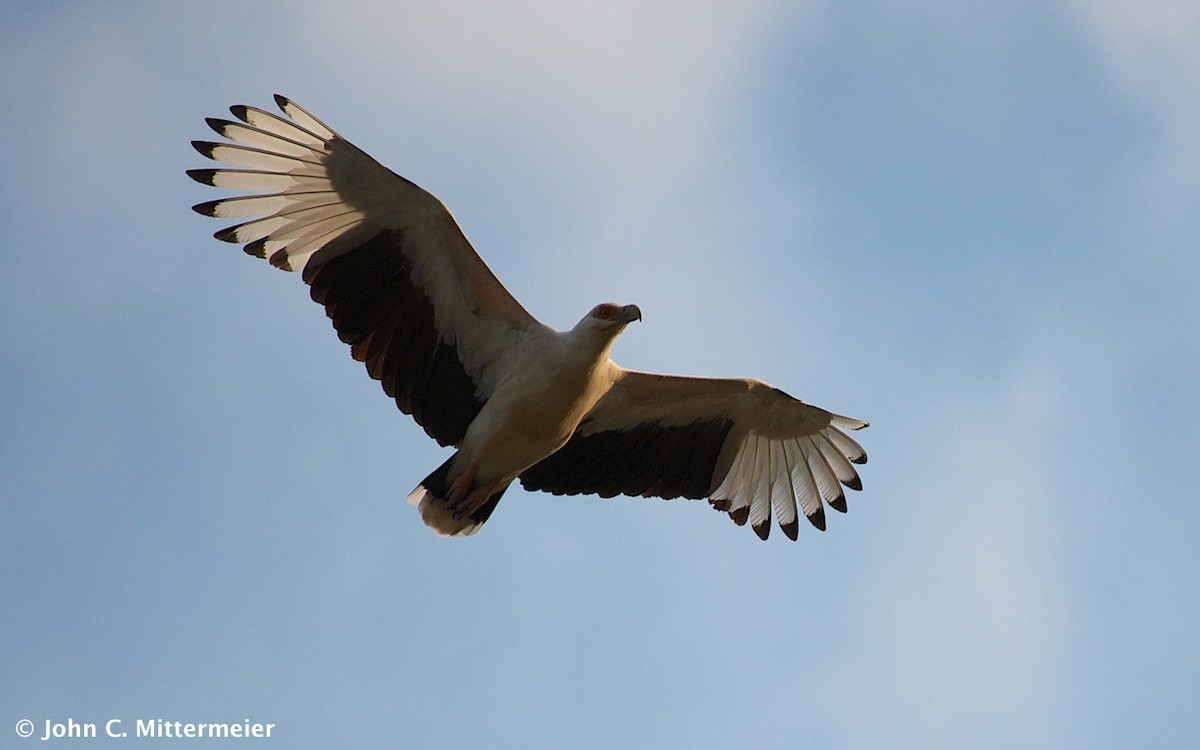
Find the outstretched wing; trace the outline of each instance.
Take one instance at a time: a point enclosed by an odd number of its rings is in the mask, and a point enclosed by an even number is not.
[[[825,530],[824,502],[840,512],[847,510],[842,486],[862,489],[854,464],[867,462],[865,451],[844,432],[868,426],[866,422],[840,416],[804,403],[758,380],[695,378],[620,370],[612,387],[585,418],[566,445],[520,475],[524,488],[562,494],[595,493],[609,498],[617,494],[669,498],[706,498],[740,525],[747,521],[764,541],[769,535],[772,510],[785,534],[795,541],[798,533],[797,505],[815,527]]]
[[[384,167],[292,101],[277,95],[274,99],[287,118],[249,106],[230,107],[236,121],[209,118],[208,125],[231,142],[192,142],[200,154],[239,168],[189,170],[189,176],[207,185],[256,193],[197,204],[193,209],[209,217],[250,219],[215,233],[216,239],[245,245],[245,251],[285,270],[300,270],[314,300],[323,305],[340,337],[395,402],[442,445],[457,444],[498,383],[513,367],[518,338],[540,335],[546,330],[511,296],[475,252],[445,206],[432,195]]]

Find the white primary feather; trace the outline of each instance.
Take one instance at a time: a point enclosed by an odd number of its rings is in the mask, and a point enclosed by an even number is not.
[[[310,161],[314,152],[323,153],[326,145],[319,141],[311,141],[307,145],[248,125],[214,119],[209,121],[217,132],[234,141],[249,147]]]
[[[806,517],[813,516],[821,507],[822,502],[813,477],[798,440],[790,440],[785,442],[785,448],[791,458],[792,469],[791,473],[792,483],[797,492],[797,498],[801,511]]]
[[[241,167],[291,174],[323,175],[324,171],[318,163],[271,151],[243,146],[227,144],[216,144],[207,155],[217,161]]]
[[[790,467],[786,451],[786,441],[770,441],[772,464],[771,498],[774,514],[781,527],[785,527],[797,521],[796,499],[791,476]]]
[[[771,512],[770,487],[770,452],[769,443],[763,437],[751,434],[748,439],[754,443],[752,470],[749,488],[751,498],[748,519],[752,527],[759,528],[770,522]]]
[[[258,170],[242,170],[220,169],[212,171],[207,183],[216,187],[235,190],[286,193],[314,190],[331,190],[329,178]]]
[[[338,134],[295,102],[277,95],[275,99],[280,108],[298,125],[313,134],[319,139],[328,140],[338,137]]]
[[[233,114],[248,124],[262,131],[276,135],[292,141],[316,148],[323,148],[325,140],[332,137],[332,133],[322,136],[269,112],[250,106],[230,108]]]

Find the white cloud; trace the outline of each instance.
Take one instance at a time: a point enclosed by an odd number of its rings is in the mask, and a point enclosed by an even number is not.
[[[1128,165],[1127,195],[1136,231],[1126,238],[1137,263],[1153,257],[1171,279],[1198,271],[1193,242],[1199,221],[1194,207],[1200,191],[1200,176],[1194,166],[1200,162],[1200,32],[1200,5],[1184,0],[1157,0],[1133,4],[1110,0],[1070,0],[1065,4],[1094,50],[1098,62],[1120,92],[1137,108],[1137,121],[1147,129],[1137,135],[1147,139],[1146,151]]]
[[[1065,7],[1073,13],[1083,29],[1091,38],[1111,74],[1133,94],[1152,96],[1162,102],[1177,102],[1178,92],[1194,86],[1200,78],[1200,50],[1195,43],[1200,29],[1200,6],[1183,0],[1152,0],[1134,5],[1113,0],[1066,0]]]

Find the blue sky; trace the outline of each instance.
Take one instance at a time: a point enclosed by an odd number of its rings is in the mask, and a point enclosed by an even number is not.
[[[1200,10],[1186,2],[822,3],[435,3],[389,3],[6,3],[0,10],[0,121],[5,132],[0,215],[8,240],[0,246],[0,503],[0,733],[22,720],[272,721],[280,747],[1186,747],[1200,743],[1196,486],[1200,295]],[[436,539],[403,498],[446,454],[391,405],[340,344],[298,280],[209,237],[221,225],[188,209],[219,194],[183,176],[205,162],[187,145],[232,103],[267,105],[276,91],[296,99],[375,157],[443,198],[499,278],[542,321],[567,328],[597,301],[637,302],[646,320],[623,335],[613,355],[628,368],[761,378],[828,409],[867,419],[865,487],[823,533],[763,542],[700,503],[509,494],[483,532],[467,540]]]

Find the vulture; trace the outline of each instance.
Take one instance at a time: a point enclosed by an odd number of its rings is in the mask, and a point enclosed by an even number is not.
[[[767,540],[773,515],[788,538],[797,539],[799,511],[818,529],[826,528],[824,505],[846,512],[845,488],[862,489],[855,465],[867,462],[863,448],[846,433],[868,424],[809,405],[760,380],[688,377],[624,369],[609,357],[618,334],[642,316],[638,305],[602,303],[590,309],[572,329],[561,332],[538,321],[504,287],[472,247],[447,208],[435,196],[383,166],[290,99],[275,96],[281,115],[243,104],[229,108],[234,118],[205,120],[224,141],[193,141],[200,154],[229,167],[187,170],[198,183],[245,193],[197,204],[193,210],[207,216],[240,221],[214,234],[283,270],[300,272],[313,300],[323,306],[338,335],[388,395],[438,443],[457,450],[407,496],[425,523],[441,536],[463,536],[479,531],[511,483],[560,495],[587,494],[702,499]]]

